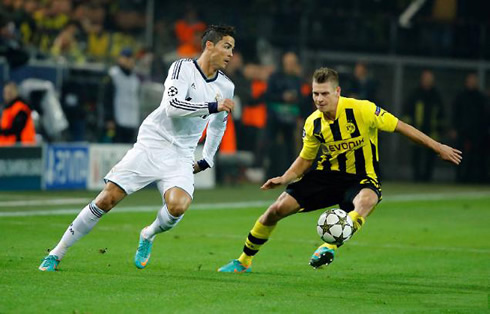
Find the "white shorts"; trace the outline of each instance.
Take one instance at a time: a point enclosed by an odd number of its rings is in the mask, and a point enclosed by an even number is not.
[[[184,158],[172,145],[167,149],[150,149],[137,142],[126,154],[109,172],[103,180],[112,182],[124,190],[128,195],[133,193],[155,181],[162,197],[167,190],[173,187],[178,187],[186,191],[192,198],[194,189],[193,162],[193,158]]]

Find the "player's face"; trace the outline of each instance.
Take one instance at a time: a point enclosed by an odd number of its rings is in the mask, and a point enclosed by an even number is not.
[[[223,70],[227,66],[231,59],[233,55],[233,50],[235,46],[235,41],[233,37],[229,36],[224,36],[221,40],[211,47],[211,63],[214,68]]]
[[[339,86],[334,87],[330,81],[322,83],[318,83],[313,80],[312,89],[312,94],[315,105],[317,109],[321,112],[326,112],[330,110],[334,109],[338,102],[340,95],[340,90],[341,90]]]

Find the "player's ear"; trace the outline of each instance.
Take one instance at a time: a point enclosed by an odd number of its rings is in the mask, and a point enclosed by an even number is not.
[[[341,87],[339,86],[337,86],[336,91],[337,96],[340,96],[341,92]]]
[[[206,49],[212,49],[214,47],[214,43],[213,42],[208,40],[207,42],[206,40]]]

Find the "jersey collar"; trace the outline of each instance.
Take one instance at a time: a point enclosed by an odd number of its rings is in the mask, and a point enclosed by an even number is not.
[[[342,112],[344,111],[345,105],[345,98],[341,96],[340,95],[339,100],[337,107],[336,113],[336,117],[335,119],[337,120]]]
[[[212,82],[214,81],[218,78],[219,72],[218,70],[213,78],[207,78],[206,76],[198,64],[196,59],[193,59],[193,62],[196,67],[199,71],[201,75],[206,82]]]

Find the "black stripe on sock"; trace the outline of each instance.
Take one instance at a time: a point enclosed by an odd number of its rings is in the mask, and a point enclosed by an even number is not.
[[[103,217],[102,216],[94,206],[91,202],[89,205],[89,208],[93,215],[99,218]]]
[[[261,245],[265,243],[268,239],[261,239],[254,237],[250,232],[248,235],[248,240],[254,244],[259,245]]]
[[[258,251],[259,250],[253,250],[249,248],[246,246],[244,246],[243,251],[246,255],[250,256],[254,256]]]

